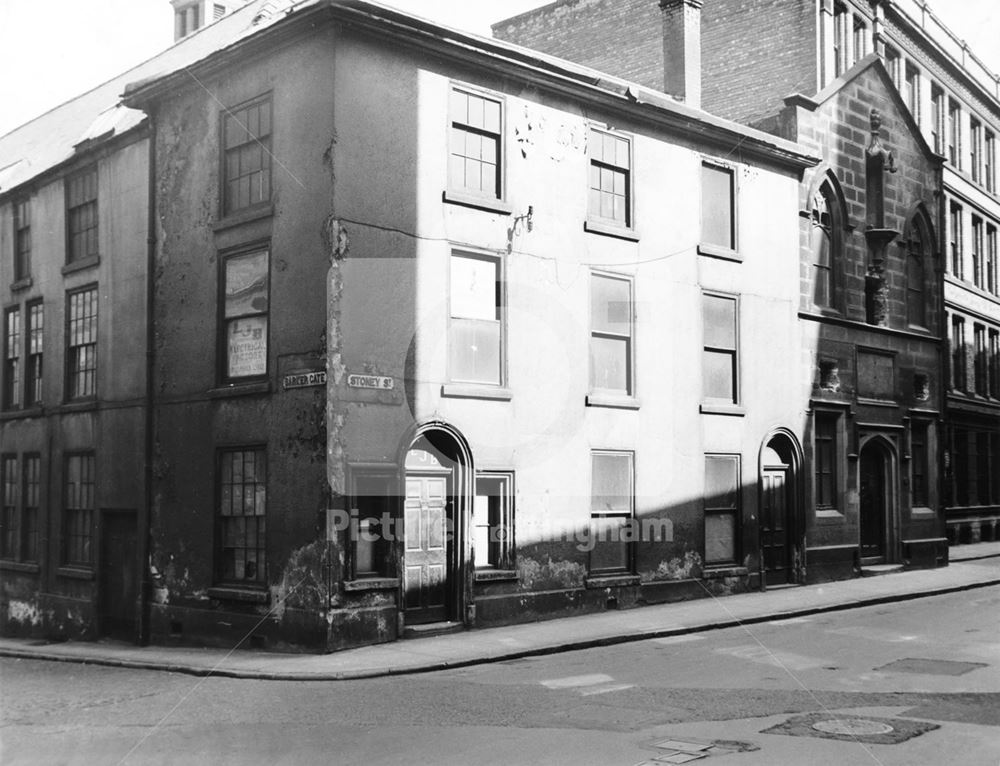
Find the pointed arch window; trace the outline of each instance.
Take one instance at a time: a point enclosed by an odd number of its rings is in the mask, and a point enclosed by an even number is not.
[[[930,239],[925,226],[919,217],[915,217],[911,222],[910,233],[907,243],[906,276],[906,297],[907,319],[909,325],[927,327],[926,280],[926,267],[927,245]]]
[[[840,259],[839,210],[836,193],[828,180],[823,183],[813,196],[811,214],[811,246],[813,270],[813,303],[817,306],[827,308],[836,308],[837,290],[837,270]]]

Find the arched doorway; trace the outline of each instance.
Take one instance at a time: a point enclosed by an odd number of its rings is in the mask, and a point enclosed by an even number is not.
[[[887,538],[888,520],[891,508],[891,454],[881,440],[876,439],[866,443],[862,448],[859,456],[860,552],[862,563],[869,564],[885,562],[887,554]]]
[[[769,436],[761,450],[759,468],[760,498],[759,528],[761,567],[765,587],[793,583],[798,580],[796,562],[796,543],[799,527],[801,452],[793,435],[783,429]]]
[[[461,574],[464,569],[472,469],[470,455],[463,439],[450,429],[425,426],[414,437],[404,455],[404,494],[401,556],[402,590],[401,597],[405,624],[420,624],[461,620],[464,609],[464,586]]]

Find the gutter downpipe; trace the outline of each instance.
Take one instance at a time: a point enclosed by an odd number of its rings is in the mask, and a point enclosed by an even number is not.
[[[144,444],[144,505],[141,529],[141,568],[139,641],[141,645],[149,645],[150,637],[152,583],[151,578],[151,523],[153,492],[154,414],[153,409],[154,385],[153,375],[154,369],[154,270],[157,238],[156,233],[156,124],[152,115],[146,112],[149,120],[148,199],[146,286],[146,360]]]

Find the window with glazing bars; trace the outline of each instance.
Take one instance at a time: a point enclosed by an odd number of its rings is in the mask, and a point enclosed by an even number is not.
[[[996,144],[995,135],[990,131],[986,129],[985,134],[984,165],[984,183],[987,190],[993,193],[997,193],[996,152]]]
[[[68,297],[67,328],[68,332],[67,375],[67,399],[93,398],[96,394],[98,324],[98,293],[96,285],[70,293]]]
[[[911,507],[926,507],[928,503],[928,423],[916,421],[911,426]]]
[[[631,201],[631,151],[630,140],[626,137],[592,128],[590,132],[589,151],[590,155],[589,216],[629,228],[632,224]]]
[[[987,291],[995,295],[1000,291],[998,287],[998,279],[1000,279],[1000,274],[998,274],[997,231],[997,227],[987,224],[986,233],[985,286]]]
[[[220,454],[219,469],[220,498],[219,503],[220,544],[219,576],[222,581],[262,584],[266,582],[266,478],[266,454],[263,448],[225,450]]]
[[[271,200],[271,100],[262,99],[248,105],[225,111],[223,118],[223,215],[228,215],[235,212]]]
[[[814,438],[815,500],[816,507],[820,509],[836,508],[837,476],[837,432],[838,416],[833,413],[821,413],[817,412],[814,417]]]
[[[982,325],[974,324],[974,358],[973,362],[974,376],[974,390],[976,394],[984,397],[988,395],[988,366],[986,339],[986,328]]]
[[[738,380],[738,302],[735,297],[705,293],[703,297],[704,346],[703,351],[703,397],[708,400],[719,400],[734,404],[739,401]]]
[[[72,263],[98,254],[98,175],[96,165],[67,178],[66,182],[68,242],[67,262]]]
[[[27,358],[26,381],[26,405],[36,405],[42,402],[43,356],[43,328],[44,314],[41,300],[27,304]]]
[[[946,122],[945,93],[937,84],[932,84],[931,91],[932,115],[932,142],[934,151],[939,154],[945,153],[945,145],[944,143],[946,130],[945,126]]]
[[[1000,331],[991,329],[989,332],[989,397],[996,399],[1000,399]]]
[[[601,274],[592,274],[591,285],[590,391],[630,395],[634,395],[633,372],[633,316],[632,283],[630,278]]]
[[[95,500],[95,459],[93,454],[75,454],[66,456],[64,484],[64,512],[63,563],[69,565],[79,565],[90,566],[92,562],[92,529]]]
[[[947,154],[949,162],[959,170],[961,167],[961,145],[960,122],[960,107],[956,101],[949,99],[948,116],[948,154]]]
[[[982,182],[982,170],[981,166],[982,156],[982,125],[976,118],[970,118],[970,151],[971,173],[973,181],[978,182]]]
[[[19,281],[29,277],[31,269],[31,209],[29,200],[21,200],[14,203],[13,207],[14,215],[14,280]]]
[[[502,101],[453,86],[450,97],[449,174],[449,185],[451,189],[497,199],[502,197],[501,155],[502,151]]]
[[[925,270],[925,236],[919,220],[914,219],[911,224],[910,238],[907,244],[906,279],[907,297],[907,318],[909,324],[922,327],[926,327]]]
[[[503,320],[501,262],[497,258],[464,253],[451,255],[450,268],[449,377],[452,381],[491,385],[500,385],[503,381]]]
[[[951,256],[951,274],[960,280],[964,275],[962,236],[962,207],[953,201],[950,206],[949,231],[949,245]]]
[[[591,533],[594,548],[590,551],[589,572],[594,573],[625,572],[631,570],[630,539],[626,529],[634,514],[634,456],[633,452],[593,451],[592,456],[591,514]]]
[[[951,322],[951,377],[952,389],[962,391],[966,390],[967,386],[966,355],[967,355],[965,332],[965,321],[963,317],[953,315]]]
[[[21,526],[22,541],[21,560],[33,562],[38,560],[39,538],[39,522],[40,470],[41,460],[39,455],[28,455],[23,457],[23,484]]]
[[[4,340],[3,393],[3,405],[5,409],[17,408],[21,405],[22,378],[21,357],[21,312],[19,306],[6,310],[5,315]]]
[[[982,219],[976,216],[972,216],[972,258],[973,280],[974,284],[978,287],[983,287],[984,283],[983,275],[984,257],[984,231]]]
[[[17,457],[13,455],[4,455],[0,460],[0,487],[2,487],[2,511],[0,535],[0,557],[7,559],[14,559],[17,555],[16,547],[19,535],[18,522],[18,474]]]
[[[905,91],[904,95],[907,106],[915,122],[920,125],[921,121],[920,108],[920,74],[919,70],[907,64],[905,74]]]
[[[702,163],[702,210],[701,243],[720,247],[730,250],[737,250],[736,232],[736,197],[735,174],[732,168],[710,163]]]
[[[739,527],[740,491],[740,459],[738,455],[705,455],[704,514],[704,532],[705,564],[731,564],[737,560]]]

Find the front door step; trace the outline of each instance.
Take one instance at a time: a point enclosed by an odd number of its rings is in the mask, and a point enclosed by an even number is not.
[[[861,573],[863,577],[890,574],[896,572],[904,571],[904,566],[900,564],[878,564],[876,565],[861,566]]]
[[[407,625],[404,629],[403,638],[412,638],[432,636],[458,632],[464,629],[463,623],[455,621],[445,621],[441,622],[436,622],[412,625]]]

